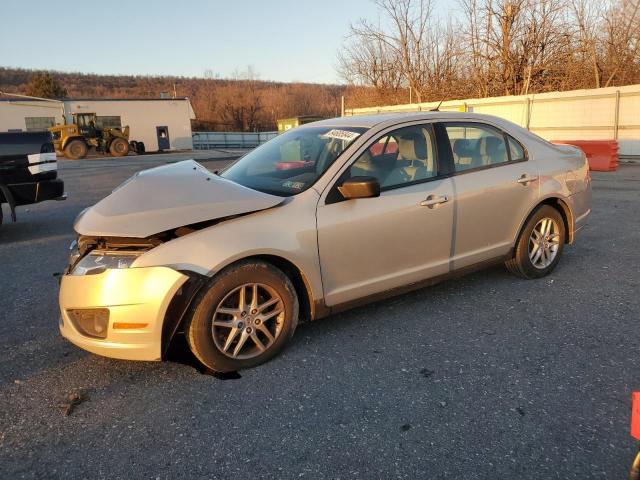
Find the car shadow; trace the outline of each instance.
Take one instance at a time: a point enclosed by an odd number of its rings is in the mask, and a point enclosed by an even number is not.
[[[501,264],[488,269],[461,277],[447,280],[434,285],[374,302],[325,317],[319,320],[304,322],[299,325],[287,349],[289,353],[300,354],[310,343],[321,348],[320,344],[328,339],[358,328],[366,316],[366,321],[372,323],[367,327],[375,327],[381,336],[386,336],[385,329],[396,330],[397,324],[389,321],[379,313],[392,312],[398,305],[409,309],[417,307],[428,310],[440,295],[451,295],[452,291],[468,289],[473,291],[473,285],[480,280],[492,282],[499,282],[513,278]],[[200,363],[198,359],[192,354],[185,337],[182,333],[178,333],[172,341],[164,360],[188,366],[205,375],[209,375],[222,380],[239,379],[242,375],[238,372],[221,373],[212,371]],[[375,312],[377,318],[371,318]],[[304,342],[304,338],[310,339]],[[370,354],[375,355],[376,351]]]
[[[227,372],[215,372],[204,365],[193,355],[183,334],[179,333],[173,338],[171,343],[164,359],[167,361],[176,363],[191,367],[203,375],[209,375],[221,380],[234,380],[242,378],[238,371]]]

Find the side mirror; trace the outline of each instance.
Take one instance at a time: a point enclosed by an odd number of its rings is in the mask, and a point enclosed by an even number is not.
[[[344,181],[342,185],[337,188],[345,199],[369,198],[374,197],[379,197],[380,193],[380,185],[377,179],[373,177],[357,176],[358,177],[353,177]]]

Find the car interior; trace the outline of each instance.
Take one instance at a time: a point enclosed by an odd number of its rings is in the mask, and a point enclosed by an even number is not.
[[[433,136],[431,127],[407,127],[394,132],[380,140],[362,154],[350,168],[350,177],[363,176],[371,176],[376,178],[382,187],[389,187],[430,178],[435,175],[435,158]]]
[[[506,162],[508,159],[505,142],[503,137],[483,128],[473,127],[447,126],[446,128],[452,150],[454,163],[456,171],[471,169]]]

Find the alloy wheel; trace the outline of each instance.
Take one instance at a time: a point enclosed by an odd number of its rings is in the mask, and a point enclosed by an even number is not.
[[[532,231],[529,241],[529,258],[533,266],[541,270],[547,268],[553,262],[557,255],[560,244],[560,230],[558,225],[554,219],[545,217],[538,222]]]
[[[224,354],[235,359],[247,359],[255,357],[261,354],[271,347],[281,333],[284,320],[284,304],[282,299],[275,289],[267,285],[256,283],[247,283],[236,288],[226,295],[218,305],[215,311],[212,324],[212,333],[215,345]]]

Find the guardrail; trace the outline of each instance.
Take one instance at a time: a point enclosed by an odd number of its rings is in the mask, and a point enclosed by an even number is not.
[[[192,132],[194,150],[206,150],[220,148],[254,148],[277,136],[277,132]]]

